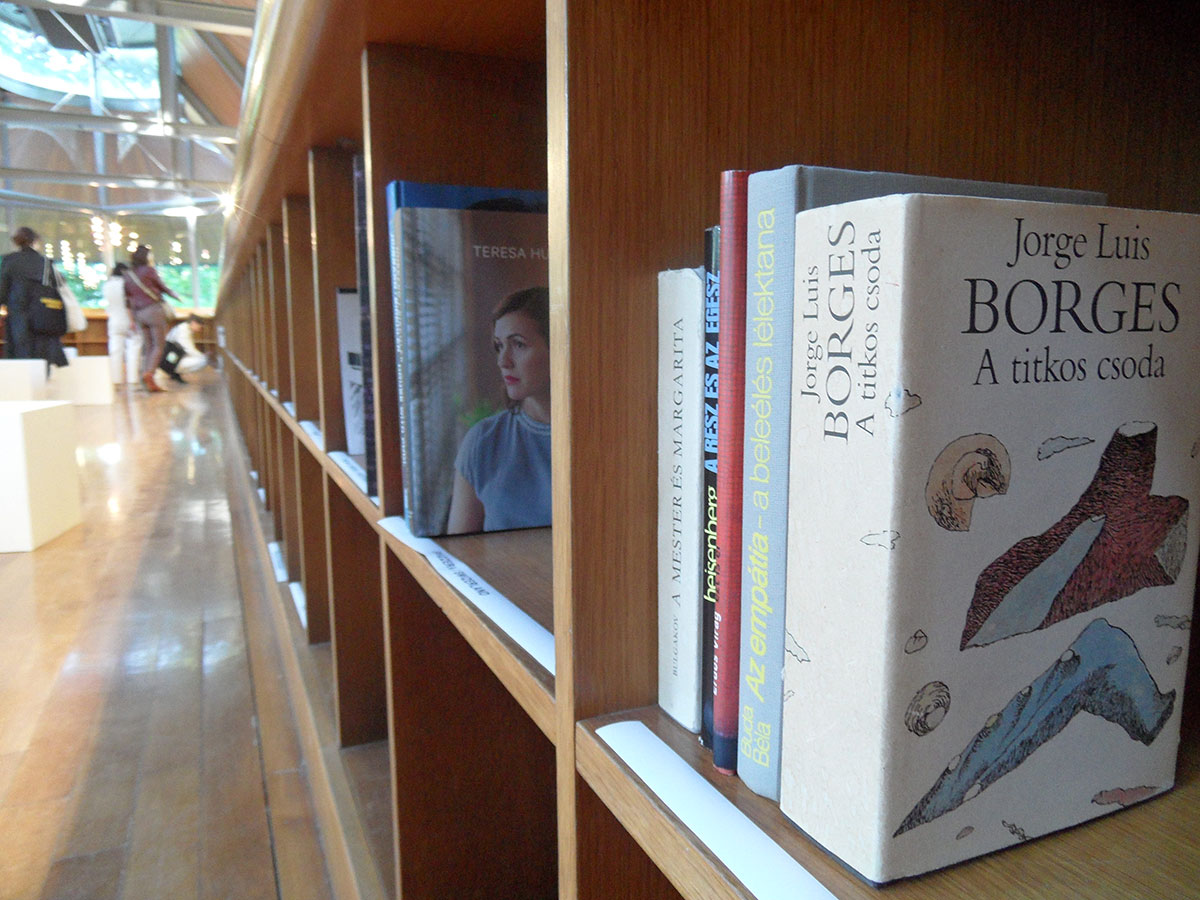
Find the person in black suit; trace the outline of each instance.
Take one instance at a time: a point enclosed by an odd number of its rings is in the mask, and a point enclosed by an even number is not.
[[[27,315],[28,283],[41,283],[45,272],[46,259],[35,247],[40,241],[39,235],[28,226],[21,226],[13,233],[12,240],[18,249],[0,259],[0,305],[7,306],[7,319],[5,329],[5,357],[12,359],[45,359],[49,365],[66,366],[68,362],[58,337],[34,334],[30,331]]]

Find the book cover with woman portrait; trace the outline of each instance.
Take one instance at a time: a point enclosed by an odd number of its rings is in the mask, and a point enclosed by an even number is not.
[[[545,192],[397,182],[388,189],[398,362],[405,518],[414,535],[428,536],[546,526],[550,524],[550,400],[546,197]]]

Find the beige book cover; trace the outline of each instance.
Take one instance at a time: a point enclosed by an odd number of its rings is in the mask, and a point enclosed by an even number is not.
[[[788,818],[860,874],[875,883],[917,874],[1044,835],[1151,797],[1173,786],[1197,559],[1200,348],[1200,216],[1094,206],[922,195],[900,195],[801,212],[797,218],[784,722],[781,805]]]

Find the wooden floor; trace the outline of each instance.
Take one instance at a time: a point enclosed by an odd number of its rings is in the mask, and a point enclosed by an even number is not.
[[[113,406],[76,407],[84,523],[31,553],[0,554],[0,900],[217,898],[315,900],[332,896],[291,711],[282,683],[278,653],[262,614],[239,596],[226,477],[229,455],[241,452],[218,374],[209,371],[160,395],[119,390]]]

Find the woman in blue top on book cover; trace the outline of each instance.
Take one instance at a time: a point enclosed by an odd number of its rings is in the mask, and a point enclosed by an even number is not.
[[[504,384],[509,407],[473,425],[464,437],[455,462],[455,476],[447,530],[449,534],[545,526],[551,523],[550,374],[548,288],[532,286],[509,295],[493,313],[493,345]]]

